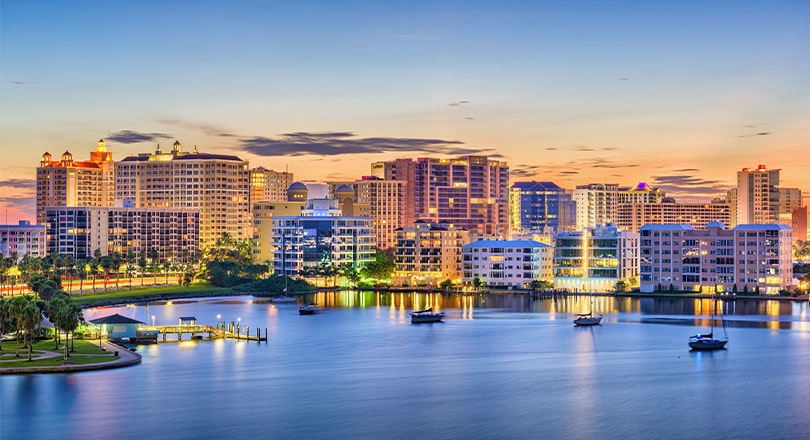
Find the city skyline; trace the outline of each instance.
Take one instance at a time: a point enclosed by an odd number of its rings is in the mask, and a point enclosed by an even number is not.
[[[237,155],[254,166],[295,173],[295,180],[314,182],[353,180],[370,173],[370,163],[406,157],[439,157],[480,154],[506,161],[514,181],[552,181],[565,188],[596,182],[630,185],[643,180],[671,195],[710,198],[735,185],[737,170],[762,164],[782,170],[780,185],[810,191],[810,133],[806,130],[810,115],[810,31],[803,20],[810,12],[807,2],[681,2],[674,4],[567,2],[563,4],[409,2],[406,6],[363,2],[335,5],[323,2],[274,4],[198,2],[75,5],[44,1],[0,3],[0,212],[5,222],[34,218],[36,166],[45,150],[56,156],[67,150],[83,161],[101,137],[106,140],[115,161],[179,141],[188,149]]]

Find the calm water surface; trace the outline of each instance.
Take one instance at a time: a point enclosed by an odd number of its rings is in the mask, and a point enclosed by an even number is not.
[[[273,305],[252,296],[86,310],[86,319],[117,313],[160,324],[176,323],[179,316],[194,315],[200,323],[216,323],[218,318],[268,330],[268,343],[233,341],[178,342],[136,347],[144,357],[140,366],[97,372],[49,375],[0,376],[0,437],[4,439],[249,439],[253,438],[294,439],[495,439],[518,438],[581,439],[782,439],[810,437],[810,324],[807,303],[749,301],[723,304],[730,341],[727,350],[705,354],[688,351],[687,336],[709,325],[710,300],[595,298],[579,297],[537,300],[512,295],[465,297],[415,294],[331,293],[306,298],[324,306],[323,314],[299,317],[296,304]],[[445,323],[411,325],[407,312],[426,306],[439,307],[448,314]],[[590,309],[605,314],[602,327],[573,328],[570,315]]]

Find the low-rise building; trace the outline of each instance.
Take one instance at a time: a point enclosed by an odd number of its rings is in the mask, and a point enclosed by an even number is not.
[[[20,220],[18,225],[0,225],[0,255],[5,258],[15,256],[18,260],[27,255],[31,257],[43,257],[47,255],[46,228],[44,225],[31,225],[29,221]]]
[[[640,253],[640,291],[645,292],[672,290],[703,292],[725,291],[730,292],[745,292],[775,295],[789,287],[792,282],[792,230],[788,225],[772,224],[751,224],[739,225],[729,231],[721,222],[710,222],[706,229],[698,230],[689,225],[647,225],[641,228]]]
[[[596,292],[613,292],[620,281],[632,286],[637,282],[639,274],[639,234],[629,231],[620,231],[614,224],[610,223],[581,231],[559,234],[555,240],[554,259],[554,288],[573,291]]]
[[[470,243],[462,247],[463,261],[463,276],[462,280],[465,285],[473,285],[476,279],[486,286],[499,287],[531,288],[532,282],[542,280],[551,281],[553,277],[552,268],[552,261],[553,251],[551,246],[536,241],[526,240],[483,240]]]
[[[413,226],[396,229],[395,270],[392,276],[392,284],[396,286],[436,286],[443,281],[448,279],[455,284],[462,282],[461,261],[462,247],[469,242],[469,231],[441,223],[433,223],[419,220]]]

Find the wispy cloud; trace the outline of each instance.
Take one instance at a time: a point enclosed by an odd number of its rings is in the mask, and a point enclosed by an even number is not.
[[[4,188],[23,189],[28,189],[32,191],[36,188],[36,179],[18,179],[0,179],[0,187]]]
[[[447,105],[449,106],[456,107],[471,103],[469,102],[471,101],[464,100],[460,100],[462,101],[453,102]]]
[[[8,81],[12,84],[17,85],[29,85],[36,84],[36,82],[26,81],[22,81],[16,80],[14,81]]]
[[[759,133],[755,133],[746,135],[742,135],[738,136],[740,138],[751,137],[760,136],[764,136],[769,135],[772,133],[770,132],[757,132]]]
[[[36,198],[35,194],[36,186],[36,179],[4,179],[0,181],[0,203],[2,203],[10,208],[17,209],[23,211],[31,211],[36,205]]]
[[[683,168],[681,169],[676,169],[672,171],[674,172],[698,172],[701,170],[694,168]]]
[[[381,137],[360,138],[352,132],[295,132],[283,134],[275,138],[257,136],[252,138],[241,139],[238,148],[253,154],[265,156],[339,155],[350,154],[401,153],[423,153],[457,155],[480,154],[492,153],[493,149],[484,149],[469,147],[460,141],[436,139]]]
[[[580,146],[576,148],[575,151],[582,152],[591,152],[596,150],[590,147]]]
[[[172,118],[163,118],[155,120],[157,122],[173,126],[201,131],[207,136],[230,137],[235,137],[236,135],[222,128],[211,124],[195,122]]]
[[[145,142],[150,142],[162,139],[171,139],[170,135],[163,133],[144,133],[131,130],[124,130],[110,134],[105,137],[106,139],[124,144],[131,144]]]
[[[586,164],[594,168],[616,169],[621,168],[634,168],[639,166],[639,164],[620,164],[610,160],[602,158],[595,158],[585,162]]]

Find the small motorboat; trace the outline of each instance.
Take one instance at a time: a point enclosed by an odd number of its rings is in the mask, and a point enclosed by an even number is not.
[[[308,305],[303,305],[299,307],[299,315],[312,315],[316,313],[319,309],[318,308],[315,304],[306,304]]]
[[[603,316],[601,314],[597,316],[593,316],[591,312],[583,314],[576,314],[573,321],[575,326],[589,326],[600,325]]]
[[[442,312],[434,312],[431,307],[427,309],[418,310],[411,312],[411,323],[428,323],[441,322],[445,314]]]

